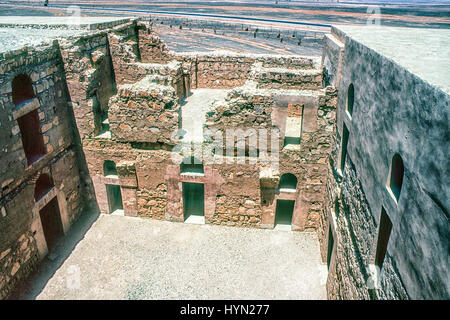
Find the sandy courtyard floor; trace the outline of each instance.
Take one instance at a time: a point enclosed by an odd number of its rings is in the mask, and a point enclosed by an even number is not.
[[[64,260],[62,251],[67,250],[67,246],[63,244],[53,253],[55,261],[47,261],[27,283],[20,298],[55,299],[325,299],[326,266],[321,263],[317,235],[313,233],[306,233],[177,223],[137,218],[107,215],[100,215]],[[50,265],[59,259],[61,260],[52,274]]]

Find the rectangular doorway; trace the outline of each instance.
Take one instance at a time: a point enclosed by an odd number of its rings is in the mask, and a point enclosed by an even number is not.
[[[122,198],[120,186],[118,185],[106,185],[107,196],[109,208],[109,212],[110,214],[119,215],[124,215]]]
[[[275,221],[275,227],[276,229],[285,230],[291,230],[292,219],[295,201],[293,200],[277,200],[276,208]]]
[[[182,185],[183,197],[184,217],[184,221],[188,223],[205,224],[204,213],[204,185],[200,183],[187,183],[183,182]]]
[[[45,239],[47,244],[48,249],[49,253],[54,247],[57,242],[64,234],[60,213],[57,197],[54,197],[50,202],[39,211],[39,213],[43,229]]]

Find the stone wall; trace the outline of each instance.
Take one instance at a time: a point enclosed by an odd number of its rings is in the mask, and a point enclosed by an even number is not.
[[[449,143],[445,137],[444,131],[447,126],[449,98],[448,94],[428,84],[392,61],[347,36],[334,28],[332,48],[324,48],[324,61],[330,61],[332,68],[325,66],[332,82],[338,81],[337,133],[328,170],[329,174],[327,202],[322,213],[320,233],[324,260],[331,253],[327,287],[329,298],[350,299],[448,299],[450,292],[447,274],[449,245],[448,239],[448,184],[445,180],[448,163],[446,152]],[[375,264],[380,218],[383,209],[393,224],[382,269]],[[389,186],[389,178],[394,154],[400,155],[405,166],[400,196],[397,201]],[[349,132],[346,157],[342,156],[343,125]],[[351,83],[354,87],[354,101],[352,110],[348,109],[348,89]],[[334,238],[334,248],[327,250],[330,228]]]
[[[300,69],[296,70],[279,68],[281,67],[265,68],[261,64],[255,66],[252,70],[254,80],[258,83],[258,87],[262,88],[279,89],[295,89],[299,90],[308,89],[320,89],[322,86],[322,71],[319,69]]]
[[[130,70],[129,66],[137,62],[141,61],[141,57],[139,47],[139,33],[136,20],[131,21],[133,22],[114,27],[106,33],[110,48],[110,53],[114,70],[116,83],[120,84],[128,82],[133,79],[133,70]]]
[[[120,86],[117,94],[110,99],[110,108],[109,112],[110,126],[113,139],[123,142],[127,141],[172,144],[171,138],[173,134],[178,129],[179,117],[179,106],[177,102],[175,90],[172,87],[157,85],[151,82],[151,79],[146,78],[134,84]]]
[[[267,169],[260,163],[253,168],[243,164],[231,166],[228,170],[234,169],[227,175],[233,178],[240,172],[240,177],[249,175],[245,183],[256,188],[257,193],[249,195],[240,195],[234,200],[233,196],[239,194],[237,185],[232,189],[227,189],[221,196],[221,205],[217,207],[228,213],[229,217],[225,216],[224,223],[231,224],[226,220],[235,219],[241,219],[238,209],[245,215],[246,210],[244,205],[248,199],[253,201],[251,211],[253,216],[252,223],[261,222],[260,227],[273,227],[275,215],[276,203],[278,199],[295,200],[296,204],[293,217],[293,230],[315,230],[319,225],[319,218],[325,198],[325,185],[327,178],[326,163],[332,148],[330,141],[334,132],[336,96],[336,91],[331,87],[318,91],[303,91],[289,90],[281,91],[257,89],[250,85],[231,91],[225,101],[217,103],[206,116],[205,129],[222,131],[224,141],[227,129],[240,129],[244,135],[248,134],[247,129],[269,129],[266,140],[270,148],[272,138],[270,129],[275,128],[280,130],[279,140],[276,140],[280,149],[279,160],[279,168],[272,173],[272,179],[276,180],[275,184],[266,188],[260,178],[260,173]],[[294,116],[293,103],[302,107],[302,134],[300,144],[293,149],[284,147],[284,141],[287,115]],[[294,174],[299,182],[295,194],[280,194],[278,187],[280,176],[286,173]],[[228,185],[229,178],[222,174],[225,180],[224,187]],[[244,161],[248,164],[252,160],[246,156]],[[222,164],[217,166],[219,168],[226,165]]]
[[[191,88],[233,88],[243,86],[247,80],[256,79],[260,79],[260,83],[265,85],[266,88],[319,89],[321,86],[321,71],[317,72],[318,62],[316,58],[308,57],[253,54],[238,54],[230,52],[215,52],[211,53],[177,53],[175,57],[183,63],[183,68],[191,73]],[[275,82],[279,82],[282,79],[290,82],[290,85],[275,87]]]
[[[0,299],[5,299],[17,283],[20,280],[31,272],[36,266],[39,259],[39,254],[37,249],[36,242],[31,232],[27,231],[18,238],[17,241],[4,251],[0,253]]]
[[[115,73],[108,42],[108,37],[106,33],[102,33],[78,38],[61,41],[61,53],[65,69],[65,73],[67,85],[70,95],[80,137],[91,136],[99,134],[103,129],[103,121],[107,118],[109,97],[113,95],[116,91]]]
[[[139,47],[141,59],[142,63],[166,63],[173,60],[173,54],[166,45],[152,29],[152,21],[141,21],[138,23],[139,43]]]
[[[83,174],[82,156],[77,145],[77,135],[74,129],[74,117],[66,84],[63,64],[57,42],[51,44],[1,53],[0,58],[2,72],[0,83],[2,84],[0,101],[2,112],[0,118],[1,126],[0,151],[0,174],[1,178],[0,205],[0,299],[8,296],[18,281],[27,276],[47,253],[48,249],[39,213],[43,206],[56,197],[63,229],[67,231],[71,223],[76,220],[88,201]],[[42,134],[44,146],[44,154],[39,158],[27,159],[24,151],[22,134],[16,120],[36,110],[39,120],[38,135]],[[25,75],[31,81],[33,93],[35,97],[22,103],[15,105],[12,99],[15,94],[11,82],[18,75]],[[42,199],[35,200],[35,186],[37,179],[43,174],[49,175],[54,185]]]

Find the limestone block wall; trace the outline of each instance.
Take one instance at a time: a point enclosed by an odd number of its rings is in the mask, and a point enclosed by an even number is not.
[[[241,57],[199,56],[196,61],[196,84],[198,88],[231,88],[243,85],[249,77],[249,73],[254,62],[250,57]]]
[[[72,103],[73,111],[75,115],[78,131],[81,138],[96,135],[102,131],[102,123],[107,116],[108,110],[108,100],[116,91],[115,73],[109,47],[108,37],[106,33],[102,32],[87,36],[81,37],[75,39],[61,40],[61,55],[63,60],[67,85]]]
[[[2,67],[1,81],[2,87],[0,99],[1,107],[3,111],[0,118],[2,124],[0,142],[2,146],[0,153],[1,160],[0,171],[2,191],[7,192],[21,183],[14,178],[24,175],[28,166],[24,151],[22,147],[21,136],[17,120],[20,117],[33,110],[38,110],[41,132],[44,138],[45,153],[50,154],[45,157],[50,158],[62,148],[70,144],[72,140],[71,129],[68,124],[71,119],[67,117],[68,111],[68,99],[63,80],[62,66],[58,58],[57,47],[43,47],[39,50],[22,49],[15,52],[6,52],[1,57],[3,62]],[[16,108],[12,100],[12,81],[16,75],[26,74],[33,83],[33,90],[36,97],[29,103]]]
[[[37,247],[35,239],[30,231],[27,231],[19,237],[15,243],[11,244],[11,246],[0,253],[0,259],[1,263],[0,268],[1,272],[0,277],[0,299],[5,299],[20,279],[29,274],[35,267],[39,260]]]
[[[133,71],[129,69],[129,65],[140,61],[141,57],[139,45],[139,34],[136,20],[133,20],[128,23],[117,26],[111,29],[107,30],[107,36],[110,48],[110,52],[115,75],[116,84],[126,83],[126,79],[132,79],[133,75]]]
[[[128,69],[130,73],[122,82],[128,84],[132,84],[144,79],[147,78],[147,82],[151,82],[160,85],[173,87],[180,103],[190,92],[190,82],[189,73],[184,73],[180,62],[174,60],[164,64],[146,63],[140,63],[142,62],[128,64]]]
[[[256,227],[260,227],[261,217],[261,211],[259,185],[259,179],[260,167],[259,163],[251,164],[247,158],[244,164],[237,163],[237,157],[234,157],[231,164],[227,163],[227,158],[223,159],[224,164],[216,164],[212,166],[219,173],[223,180],[215,199],[216,205],[215,215],[208,221],[213,224],[233,226]]]
[[[184,222],[183,182],[203,183],[205,190],[205,222],[213,224],[268,228],[273,227],[274,205],[283,194],[273,196],[269,205],[262,202],[267,199],[261,187],[261,172],[266,167],[258,163],[252,163],[247,155],[245,164],[239,164],[235,155],[230,164],[204,163],[204,175],[181,174],[180,165],[172,161],[178,139],[172,136],[180,126],[180,101],[189,94],[190,87],[229,88],[243,85],[248,80],[246,87],[232,91],[223,105],[215,105],[207,117],[207,127],[221,129],[230,127],[260,129],[280,128],[282,132],[279,147],[283,147],[284,123],[289,113],[304,118],[304,151],[282,150],[279,171],[270,180],[279,181],[280,173],[294,173],[299,181],[297,192],[287,197],[297,202],[296,209],[302,216],[294,220],[295,230],[316,229],[316,214],[320,207],[323,178],[322,161],[327,156],[328,146],[323,140],[327,137],[329,124],[334,122],[332,92],[325,90],[310,91],[286,90],[279,92],[258,88],[256,82],[249,81],[256,63],[266,68],[281,66],[286,70],[314,70],[316,63],[309,57],[198,55],[184,57],[172,55],[147,25],[132,20],[119,26],[74,38],[61,39],[49,46],[2,54],[0,104],[4,111],[0,116],[1,171],[0,210],[1,214],[0,253],[0,298],[7,296],[18,280],[27,275],[48,251],[39,212],[56,198],[65,233],[94,196],[100,213],[110,213],[111,209],[108,199],[108,186],[120,187],[124,215]],[[40,129],[43,135],[45,155],[29,167],[23,151],[16,119],[33,108],[39,111]],[[11,79],[20,72],[30,75],[36,97],[18,109],[11,103]],[[54,185],[40,200],[34,200],[34,190],[37,179],[43,174],[49,175]],[[105,174],[105,161],[114,161],[116,174]]]
[[[133,149],[130,144],[124,143],[118,143],[110,139],[86,138],[83,142],[83,150],[86,157],[86,161],[90,176],[92,179],[99,211],[102,213],[111,213],[109,206],[107,194],[106,185],[115,185],[119,186],[121,191],[124,214],[130,216],[134,216],[138,215],[137,201],[136,201],[138,189],[137,170],[139,154],[137,150]],[[114,161],[117,171],[117,176],[109,176],[104,173],[104,165],[105,161]]]
[[[344,49],[344,45],[342,41],[337,38],[336,34],[326,34],[324,38],[324,45],[323,49],[322,62],[324,77],[324,81],[325,85],[331,85],[335,87],[339,86],[340,77],[341,73],[341,67],[342,57]]]
[[[0,299],[7,297],[18,281],[27,276],[47,253],[48,249],[39,213],[42,208],[56,197],[63,230],[67,231],[70,225],[80,214],[86,202],[84,181],[80,176],[82,169],[80,165],[81,156],[76,144],[73,112],[70,107],[70,100],[65,81],[64,71],[58,45],[54,44],[5,52],[0,55],[0,63],[2,70],[0,78],[1,87],[0,146],[0,175],[1,179],[0,206]],[[23,137],[18,125],[18,119],[31,112],[37,112],[39,121],[38,134],[42,134],[44,154],[30,162],[24,154]],[[17,105],[12,102],[17,90],[11,85],[17,75],[23,76],[22,85],[30,81],[33,98]],[[43,198],[35,201],[35,187],[37,179],[44,174],[49,175],[54,185]]]
[[[150,150],[146,151],[142,150],[140,152],[137,170],[137,175],[139,183],[138,198],[138,215],[142,217],[147,217],[160,220],[166,220],[166,212],[169,211],[171,206],[175,206],[181,202],[169,203],[168,190],[170,182],[165,178],[168,171],[168,166],[173,165],[171,158],[171,152],[167,150]]]
[[[330,263],[327,287],[329,298],[352,299],[448,299],[450,290],[448,279],[448,190],[448,184],[445,180],[448,164],[446,152],[449,143],[444,132],[448,126],[449,95],[423,81],[397,64],[340,32],[334,29],[335,38],[344,46],[341,60],[328,56],[329,61],[339,61],[340,66],[337,116],[337,133],[329,168],[328,200],[323,212],[322,231],[323,257],[329,256]],[[374,269],[381,214],[383,209],[392,223],[392,227],[382,268]],[[396,200],[389,186],[389,179],[394,153],[402,158],[404,171],[400,195]],[[348,131],[346,154],[342,157],[344,124]],[[350,83],[354,88],[353,103],[350,112],[348,107]],[[334,248],[327,249],[330,230],[334,238]],[[339,70],[335,65],[332,70]]]
[[[252,70],[252,77],[258,84],[258,88],[283,89],[295,89],[299,90],[306,89],[320,89],[322,86],[322,70],[318,69],[309,69],[305,70],[301,69],[294,70],[290,69],[285,69],[278,67],[268,68],[257,65]]]
[[[278,128],[280,132],[278,143],[280,152],[279,159],[279,167],[274,177],[277,181],[274,186],[266,188],[260,180],[260,171],[264,169],[264,165],[258,164],[257,169],[241,164],[234,167],[234,172],[248,172],[256,174],[256,187],[258,191],[257,196],[253,195],[241,200],[232,199],[232,195],[238,194],[238,188],[224,192],[221,205],[217,207],[227,213],[237,212],[237,204],[244,204],[247,199],[252,199],[255,203],[257,214],[253,221],[261,222],[261,227],[273,227],[275,216],[276,203],[278,199],[291,200],[296,201],[293,218],[293,230],[314,230],[318,228],[320,216],[325,198],[325,187],[327,179],[327,161],[332,148],[332,137],[334,133],[336,97],[337,92],[331,87],[318,91],[304,91],[288,90],[280,91],[256,89],[250,86],[232,90],[225,100],[216,104],[207,115],[204,129],[221,130],[225,141],[227,129],[240,129],[248,140],[248,129],[268,129],[267,146],[271,146],[270,128]],[[293,150],[284,147],[286,120],[293,103],[302,106],[302,129],[300,145]],[[277,190],[280,176],[286,173],[290,173],[295,175],[298,181],[297,189],[294,195],[282,194]],[[246,183],[251,183],[250,177]]]
[[[185,83],[185,76],[182,71],[180,64],[175,62],[172,54],[161,40],[151,29],[151,23],[147,22],[142,22],[135,19],[129,22],[107,30],[108,41],[115,77],[116,84],[132,84],[150,75],[154,75],[152,81],[159,84],[173,86],[180,101],[190,93]]]
[[[179,122],[179,107],[175,90],[171,87],[163,86],[152,83],[150,79],[145,78],[134,84],[120,86],[117,95],[113,96],[110,101],[110,108],[109,112],[110,126],[113,138],[123,142],[127,141],[172,144],[171,137],[177,131]]]
[[[270,55],[257,55],[249,54],[245,55],[228,52],[216,52],[212,53],[176,53],[177,59],[183,62],[183,68],[189,71],[191,78],[191,88],[233,88],[243,86],[247,80],[255,79],[256,75],[262,84],[267,83],[266,87],[270,87],[270,83],[274,83],[280,77],[297,85],[295,88],[309,88],[313,89],[320,88],[321,84],[320,72],[313,71],[318,64],[317,59],[310,57],[284,56]],[[263,74],[251,72],[255,68],[255,64],[268,70],[276,67],[271,77],[268,72]],[[300,83],[310,83],[309,85],[300,86]],[[299,75],[299,70],[305,71]]]
[[[141,21],[138,23],[139,49],[142,63],[165,63],[169,61],[173,60],[173,54],[166,45],[152,29],[152,21]]]

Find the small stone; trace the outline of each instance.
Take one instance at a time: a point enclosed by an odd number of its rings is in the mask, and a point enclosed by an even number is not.
[[[20,268],[20,265],[17,261],[13,266],[10,274],[12,275],[10,276],[14,276]]]

